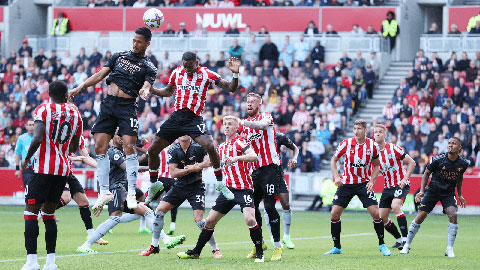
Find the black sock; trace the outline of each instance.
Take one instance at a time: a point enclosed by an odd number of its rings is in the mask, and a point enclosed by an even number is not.
[[[57,225],[53,214],[52,216],[48,216],[45,218],[49,218],[43,220],[45,227],[45,238],[47,254],[51,253],[55,253],[57,236]]]
[[[214,228],[210,228],[204,227],[201,232],[197,241],[197,243],[194,249],[193,248],[193,253],[196,254],[200,255],[203,248],[206,244],[211,238],[214,232]]]
[[[178,211],[178,207],[171,209],[171,222],[176,222],[176,219]]]
[[[278,212],[274,207],[270,207],[265,209],[267,213],[269,218],[269,222],[271,229],[272,235],[275,243],[280,241],[280,217]]]
[[[29,254],[37,254],[37,240],[39,233],[39,228],[38,224],[37,217],[36,215],[26,215],[24,216],[25,220],[25,230],[24,234],[25,238],[25,247],[28,255]]]
[[[340,239],[341,227],[341,220],[339,219],[331,219],[331,231],[332,239],[334,242],[334,246],[339,249],[341,249]]]
[[[257,223],[253,228],[249,228],[250,230],[250,236],[256,248],[256,251],[257,255],[262,255],[263,257],[262,240],[262,235],[260,227],[259,227]]]
[[[384,226],[385,230],[386,230],[396,239],[402,238],[395,224],[389,219],[387,223]]]
[[[150,178],[150,182],[153,183],[157,182],[158,180],[158,170],[151,170],[149,169]]]
[[[65,206],[65,202],[61,197],[57,205],[56,209],[58,209],[64,206]]]
[[[402,236],[403,237],[407,237],[408,233],[407,219],[406,218],[405,214],[402,213],[401,215],[397,217],[398,226],[399,226]]]
[[[380,219],[376,220],[373,221],[374,227],[375,230],[379,241],[379,245],[385,244],[384,243],[384,230],[383,221],[381,217]]]
[[[93,225],[91,215],[91,213],[88,206],[84,207],[79,207],[80,214],[85,226],[86,230],[93,229]]]
[[[255,205],[255,218],[257,223],[260,228],[262,227],[262,216],[259,210],[259,207]]]

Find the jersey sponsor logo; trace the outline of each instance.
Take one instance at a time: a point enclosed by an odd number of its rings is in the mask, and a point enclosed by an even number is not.
[[[196,93],[199,93],[200,92],[200,88],[199,86],[189,85],[177,85],[177,90],[183,90],[192,91]]]
[[[350,166],[355,167],[360,167],[358,168],[363,167],[367,167],[367,164],[361,163],[350,163]]]
[[[394,166],[382,166],[382,170],[387,171],[392,171],[396,170],[396,167]]]
[[[255,140],[260,140],[262,137],[263,136],[259,133],[250,133],[249,135],[248,133],[247,140],[249,143]]]
[[[140,71],[141,69],[141,67],[131,62],[123,57],[121,57],[117,62],[117,66],[118,66],[131,74],[133,74]]]

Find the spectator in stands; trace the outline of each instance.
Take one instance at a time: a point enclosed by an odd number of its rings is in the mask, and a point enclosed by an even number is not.
[[[259,52],[261,48],[261,44],[256,40],[256,36],[253,32],[250,36],[250,40],[246,42],[243,52],[244,57],[244,61],[248,62],[253,59],[256,61],[258,58],[259,60]]]
[[[469,66],[466,70],[466,81],[472,83],[474,82],[478,75],[478,68],[475,64],[474,60],[471,60],[469,64]]]
[[[102,4],[104,6],[117,6],[117,3],[115,1],[111,0],[104,0]],[[147,5],[148,7],[148,4]]]
[[[332,35],[338,35],[337,31],[334,30],[332,25],[330,24],[328,24],[327,27],[327,32],[325,32],[327,36]]]
[[[309,56],[310,50],[308,43],[304,41],[304,33],[300,34],[299,41],[294,44],[294,60],[299,62],[297,63],[299,63],[301,67],[303,67],[306,60]]]
[[[301,146],[301,151],[299,157],[299,162],[298,166],[301,170],[303,172],[312,172],[314,168],[314,161],[312,153],[308,150],[308,142],[304,141]]]
[[[194,37],[204,37],[208,36],[208,31],[207,33],[206,27],[205,29],[200,21],[198,24],[197,22],[197,27],[193,30],[192,35]]]
[[[172,28],[172,23],[167,23],[167,29],[163,31],[163,34],[166,35],[174,35],[175,33],[175,32]]]
[[[469,32],[469,36],[471,34],[480,34],[480,21],[476,21],[475,23],[475,27],[471,28]]]
[[[455,24],[451,24],[450,27],[450,31],[447,33],[450,35],[460,35],[461,33],[462,32],[458,30],[458,26]]]
[[[285,65],[283,60],[279,60],[277,64],[279,70],[282,77],[286,79],[289,78],[289,70]]]
[[[65,17],[63,12],[59,12],[58,15],[58,17],[53,20],[53,22],[51,32],[50,34],[53,36],[61,36],[66,34],[70,32],[70,26],[69,19]]]
[[[386,20],[382,21],[382,25],[381,30],[382,35],[385,39],[389,39],[390,45],[390,52],[394,49],[396,42],[396,37],[400,34],[400,30],[398,22],[395,19],[395,13],[392,11],[388,11]]]
[[[440,73],[443,72],[443,63],[442,59],[438,57],[437,52],[433,52],[431,57],[431,61],[433,68],[435,71]]]
[[[408,73],[406,80],[409,86],[417,85],[418,83],[419,78],[416,76],[413,70],[409,70]]]
[[[309,36],[313,36],[319,34],[318,28],[316,26],[314,22],[315,21],[310,21],[307,27],[304,32],[305,35]]]
[[[28,40],[26,39],[24,39],[22,43],[22,47],[19,48],[18,52],[18,56],[20,57],[24,57],[24,52],[28,52],[28,55],[31,56],[32,56],[32,49],[28,44]]]
[[[352,31],[350,33],[351,36],[356,37],[363,37],[364,33],[363,29],[357,24],[354,24],[352,28]]]
[[[225,35],[228,36],[232,35],[237,36],[240,34],[239,29],[238,31],[237,24],[235,23],[233,23],[230,28],[226,31]],[[232,3],[231,1],[230,3]]]
[[[267,35],[265,39],[265,42],[260,49],[259,56],[259,60],[263,62],[265,59],[269,60],[271,65],[274,66],[277,62],[279,57],[279,53],[277,47],[271,40],[269,35]]]
[[[441,32],[439,28],[438,27],[437,23],[433,22],[428,30],[426,34],[441,34]]]
[[[269,35],[269,33],[266,28],[265,26],[261,26],[260,30],[258,34],[260,36],[265,36]]]
[[[274,1],[273,7],[274,6],[294,6],[294,3],[290,0],[278,0]]]
[[[103,56],[102,54],[98,52],[98,49],[96,45],[95,47],[94,45],[92,54],[89,58],[90,63],[90,67],[95,67],[99,65],[101,60]]]
[[[1,167],[5,168],[10,166],[9,162],[6,159],[5,151],[1,150],[0,151],[0,167]],[[3,127],[0,127],[0,128],[3,132]]]
[[[366,60],[362,57],[362,53],[359,49],[356,54],[356,58],[354,60],[353,58],[352,66],[353,64],[353,69],[355,69],[355,70],[359,68],[363,70],[365,67]]]
[[[230,56],[231,57],[235,57],[239,59],[242,59],[242,51],[243,51],[242,47],[238,44],[238,40],[234,38],[233,43],[229,50]]]
[[[290,44],[290,36],[288,35],[285,36],[285,41],[280,47],[280,54],[279,59],[284,61],[283,62],[288,66],[291,66],[293,62],[294,45]]]
[[[146,2],[145,0],[137,0],[133,5],[134,8],[145,8],[147,3]]]
[[[364,33],[367,35],[378,35],[378,32],[373,28],[374,27],[370,25],[367,27],[367,31]]]
[[[224,1],[219,1],[218,3],[218,7],[221,8],[234,8],[234,6],[235,6],[233,2],[229,0],[222,0]]]
[[[324,63],[325,54],[325,50],[320,41],[317,41],[315,46],[312,50],[310,54],[311,61],[312,61],[315,67],[319,67],[321,63]]]
[[[456,66],[456,70],[463,72],[466,71],[469,65],[470,61],[470,59],[468,59],[468,56],[466,52],[462,52],[462,59],[458,61]]]
[[[176,34],[177,37],[182,38],[185,36],[189,34],[189,33],[185,28],[185,24],[184,22],[180,22],[179,25],[179,30]]]
[[[396,116],[398,112],[396,106],[393,106],[392,101],[390,100],[388,100],[386,105],[383,109],[383,113],[385,121],[386,120],[393,120],[395,116]]]
[[[452,52],[450,58],[445,63],[444,69],[448,70],[449,72],[453,73],[454,70],[457,70],[457,65],[458,61],[457,60],[457,56],[456,52]]]
[[[216,8],[217,6],[217,1],[213,0],[207,0],[209,1],[205,1],[204,7],[212,8]],[[248,0],[248,1],[253,3],[254,0]],[[241,0],[243,1],[245,0]]]
[[[419,49],[417,53],[417,57],[415,57],[413,61],[413,65],[414,67],[416,63],[420,63],[420,68],[421,70],[425,70],[428,62],[431,61],[424,55],[424,51],[423,49]]]

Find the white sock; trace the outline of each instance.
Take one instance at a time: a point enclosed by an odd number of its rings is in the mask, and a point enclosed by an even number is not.
[[[171,222],[170,225],[170,229],[176,230],[175,229],[175,222]]]
[[[135,189],[136,185],[139,163],[137,158],[137,154],[132,154],[130,155],[126,155],[125,159],[126,161],[126,170],[128,186],[128,194],[131,195],[135,195],[136,193]]]
[[[120,223],[127,223],[138,219],[142,217],[142,216],[136,214],[124,213],[120,218]]]
[[[396,238],[396,242],[397,242],[401,244],[402,242],[402,237],[401,237],[397,239]]]
[[[93,227],[92,229],[88,229],[87,232],[88,235],[92,235],[94,231]]]
[[[37,258],[37,254],[27,254],[27,264],[34,264],[38,263]]]
[[[449,223],[448,226],[448,247],[453,248],[453,247],[456,237],[458,229],[458,224]]]
[[[170,240],[170,237],[167,235],[166,234],[163,229],[162,229],[160,233],[160,237],[165,244],[166,244],[167,241]]]
[[[415,221],[412,221],[412,223],[410,225],[408,233],[407,238],[406,244],[410,245],[413,240],[413,239],[418,231],[420,227],[420,224],[416,224]]]
[[[102,154],[96,156],[97,165],[96,176],[98,183],[100,187],[100,193],[101,195],[109,191],[109,180],[110,162],[108,157],[106,154]]]
[[[269,217],[267,212],[264,208],[264,215],[265,223],[269,232],[270,237],[272,242],[274,241],[269,220]]]
[[[140,217],[140,221],[139,230],[142,231],[140,230],[145,230],[146,228],[145,217],[141,216],[143,217]]]
[[[282,246],[281,242],[274,242],[274,247],[281,248],[282,248]]]
[[[155,211],[155,212],[152,230],[152,240],[151,245],[155,247],[158,247],[159,245],[159,240],[162,229],[163,231],[164,221],[164,215],[166,214],[158,210]]]
[[[290,235],[290,228],[292,215],[292,211],[290,210],[283,210],[282,217],[284,228],[284,237],[289,237]]]
[[[107,220],[100,224],[94,232],[89,238],[82,246],[88,248],[90,248],[92,244],[98,240],[105,235],[108,231],[114,227],[119,223],[120,223],[120,217],[116,216],[110,216]]]
[[[46,263],[47,265],[50,264],[55,264],[55,253],[50,253],[48,254],[47,255]]]

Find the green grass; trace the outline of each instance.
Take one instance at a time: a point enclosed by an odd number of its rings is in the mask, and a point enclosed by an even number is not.
[[[219,260],[212,258],[208,244],[199,260],[179,260],[175,254],[196,243],[199,232],[193,221],[191,210],[183,209],[178,213],[176,234],[187,234],[185,246],[170,250],[162,249],[160,254],[142,258],[137,254],[150,244],[150,235],[137,235],[138,221],[127,224],[120,224],[115,228],[113,235],[107,234],[105,239],[111,242],[106,246],[92,246],[101,253],[95,255],[77,256],[75,249],[85,241],[86,233],[77,208],[67,207],[57,212],[58,222],[57,263],[60,269],[179,269],[246,269],[250,268],[269,269],[454,269],[480,269],[480,217],[459,217],[460,226],[455,246],[456,258],[445,258],[444,253],[447,241],[447,227],[448,221],[446,216],[429,216],[422,226],[413,243],[411,253],[406,256],[400,255],[398,250],[392,250],[392,257],[383,257],[378,250],[377,241],[373,228],[371,217],[366,213],[345,213],[342,217],[342,245],[344,254],[331,256],[321,255],[332,247],[330,236],[329,213],[295,212],[293,216],[291,234],[296,246],[294,250],[284,250],[282,262],[269,262],[273,249],[271,243],[265,254],[266,262],[262,265],[255,265],[252,260],[245,258],[251,247],[249,232],[239,211],[233,211],[221,220],[214,233],[225,258]],[[25,262],[23,207],[0,206],[0,269],[20,269]],[[39,257],[45,257],[44,226],[40,221],[40,233],[38,244]],[[100,218],[93,217],[95,227],[106,219],[107,215],[103,213]],[[394,243],[393,236],[387,235],[386,240],[388,247]],[[45,263],[45,259],[38,259],[41,265]],[[408,216],[408,222],[412,220],[413,216]],[[166,227],[170,223],[167,217]],[[263,235],[268,237],[265,229]]]

